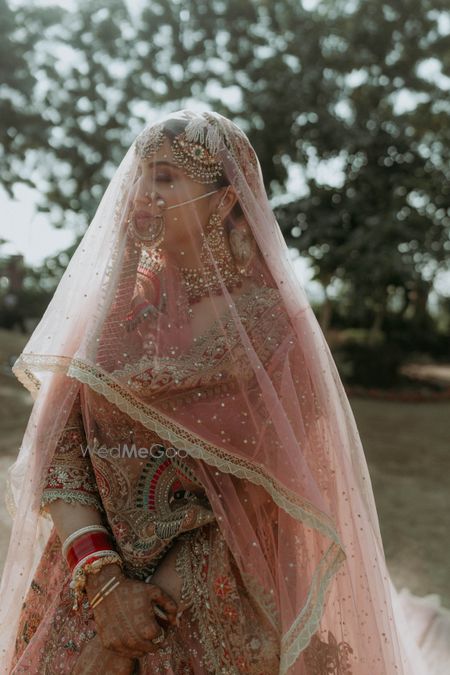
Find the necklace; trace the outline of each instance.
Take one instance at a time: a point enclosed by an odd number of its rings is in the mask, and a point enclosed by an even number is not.
[[[235,262],[227,244],[222,219],[217,211],[210,216],[206,230],[202,235],[203,239],[200,251],[200,267],[179,267],[190,304],[194,303],[207,294],[219,295],[223,294],[223,285],[229,291],[242,286],[242,275]],[[217,266],[219,274],[215,271]]]
[[[220,259],[217,261],[221,277],[219,279],[213,265],[209,264],[204,264],[199,267],[188,267],[180,266],[178,267],[187,299],[189,305],[199,302],[205,295],[223,295],[223,288],[220,281],[230,292],[242,286],[243,280],[242,276],[237,269],[232,267]],[[164,258],[161,249],[155,249],[150,252],[143,251],[141,257],[138,268],[139,273],[156,283],[159,276],[159,272],[164,268]]]
[[[223,288],[214,269],[210,267],[191,268],[187,267],[180,267],[183,284],[188,298],[189,304],[193,304],[199,301],[203,297],[210,294],[215,295],[223,295]],[[242,287],[242,276],[226,268],[223,271],[222,281],[229,292],[236,288]]]

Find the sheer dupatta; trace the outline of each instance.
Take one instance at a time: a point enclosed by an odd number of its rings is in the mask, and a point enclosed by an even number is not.
[[[328,346],[290,262],[287,248],[267,198],[259,162],[244,132],[219,114],[183,110],[145,128],[123,159],[44,316],[15,365],[14,372],[34,394],[36,400],[20,453],[10,475],[11,508],[17,509],[3,581],[1,613],[3,661],[7,669],[20,604],[39,556],[32,554],[40,533],[40,547],[45,540],[45,527],[37,512],[44,472],[80,381],[179,449],[186,452],[204,487],[246,587],[280,637],[280,674],[343,673],[357,675],[421,673],[419,661],[410,662],[392,608],[392,589],[387,572],[368,470],[353,415]],[[212,283],[193,312],[185,275],[174,252],[163,240],[153,245],[138,232],[139,218],[133,220],[136,201],[145,180],[145,194],[165,194],[154,173],[144,171],[142,161],[159,156],[167,138],[172,145],[169,157],[190,180],[171,177],[184,205],[200,197],[191,180],[204,183],[205,193],[229,186],[236,195],[240,213],[230,213],[222,229],[214,218],[206,240],[200,238],[203,210],[190,211],[189,234],[193,242],[203,241],[201,261]],[[247,286],[239,292],[239,273]],[[87,429],[89,442],[94,431]]]

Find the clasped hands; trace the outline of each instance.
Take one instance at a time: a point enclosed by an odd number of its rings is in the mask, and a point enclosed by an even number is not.
[[[156,644],[151,641],[160,636],[164,629],[163,625],[177,625],[177,617],[178,605],[168,592],[164,590],[158,585],[128,578],[123,573],[118,564],[110,564],[102,568],[98,574],[88,574],[86,592],[90,602],[100,589],[114,576],[121,582],[93,610],[97,633],[83,649],[72,672],[73,675],[85,675],[98,672],[99,666],[110,675],[128,675],[133,672],[135,658],[141,657],[150,652],[155,652],[164,645],[164,641]],[[158,605],[168,617],[166,622],[155,615],[154,604]]]

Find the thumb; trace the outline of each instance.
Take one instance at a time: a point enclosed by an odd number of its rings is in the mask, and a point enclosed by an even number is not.
[[[149,584],[148,587],[148,594],[154,606],[155,615],[161,618],[168,620],[172,623],[174,622],[178,608],[177,604],[173,598],[165,591],[156,585]],[[161,609],[166,614],[162,617]]]

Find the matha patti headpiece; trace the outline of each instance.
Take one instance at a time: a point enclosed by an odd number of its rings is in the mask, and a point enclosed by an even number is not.
[[[212,183],[223,175],[223,168],[221,160],[217,158],[217,153],[223,140],[219,125],[202,117],[195,117],[188,122],[184,130],[170,140],[174,162],[178,167],[183,169],[187,175],[195,181],[204,184]],[[152,156],[162,145],[166,136],[163,123],[159,123],[148,129],[144,129],[135,140],[135,150],[141,158],[146,159]]]

